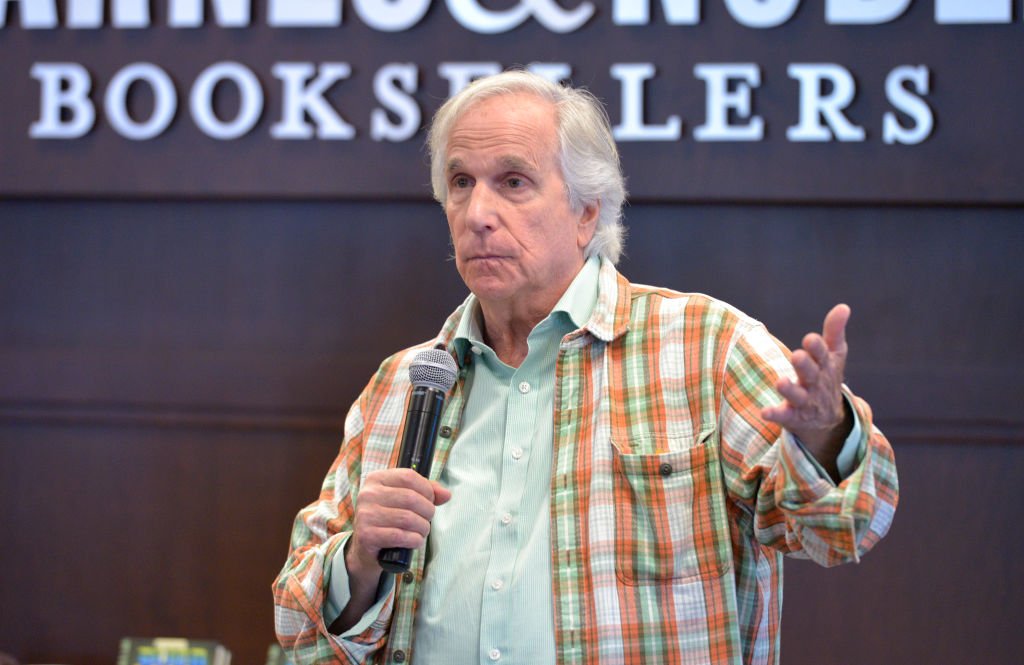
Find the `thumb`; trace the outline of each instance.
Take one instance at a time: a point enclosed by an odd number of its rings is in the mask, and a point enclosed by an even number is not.
[[[435,481],[430,481],[433,489],[434,495],[433,499],[434,505],[439,506],[449,501],[452,495],[451,491]]]

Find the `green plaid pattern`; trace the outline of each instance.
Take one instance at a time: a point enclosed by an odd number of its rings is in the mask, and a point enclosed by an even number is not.
[[[755,321],[713,298],[630,284],[606,262],[601,266],[599,297],[590,323],[562,339],[556,373],[551,514],[552,591],[559,664],[763,664],[779,662],[783,554],[807,558],[826,566],[857,560],[886,534],[899,499],[892,447],[873,425],[869,405],[847,391],[864,431],[859,465],[838,487],[823,477],[792,437],[760,418],[760,408],[780,400],[772,387],[780,375],[793,376],[785,348]],[[360,481],[367,472],[394,465],[409,388],[407,369],[416,351],[440,342],[450,348],[464,305],[451,316],[436,339],[388,358],[348,413],[341,452],[326,477],[319,499],[299,512],[294,525],[289,556],[273,587],[278,637],[295,663],[407,663],[413,658],[413,624],[424,570],[422,551],[413,559],[413,574],[396,579],[395,590],[371,627],[350,641],[329,635],[322,618],[330,564],[341,538],[350,532]],[[465,388],[461,376],[445,408],[444,422],[453,436],[441,439],[431,475],[438,477],[458,436]]]

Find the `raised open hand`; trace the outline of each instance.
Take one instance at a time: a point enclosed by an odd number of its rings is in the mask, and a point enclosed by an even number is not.
[[[852,312],[846,304],[838,304],[825,316],[822,334],[810,333],[803,338],[802,348],[791,352],[790,360],[798,377],[796,382],[784,377],[776,383],[776,389],[785,400],[781,405],[763,408],[762,415],[765,419],[778,423],[798,437],[827,468],[849,433],[852,425],[852,414],[848,413],[841,391],[848,349],[844,330]]]

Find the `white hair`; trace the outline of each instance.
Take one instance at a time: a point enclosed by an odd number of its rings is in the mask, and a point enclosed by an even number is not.
[[[570,206],[577,213],[587,205],[600,204],[600,209],[594,236],[585,248],[585,256],[603,256],[615,264],[621,256],[625,232],[622,220],[622,210],[626,193],[618,152],[604,105],[587,90],[558,85],[536,74],[521,70],[513,70],[476,80],[444,103],[434,116],[428,137],[433,195],[444,206],[447,197],[446,152],[450,133],[457,120],[473,105],[488,98],[515,93],[529,93],[552,103],[556,111],[559,160]]]

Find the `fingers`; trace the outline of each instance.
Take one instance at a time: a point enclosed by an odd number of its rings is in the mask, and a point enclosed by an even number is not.
[[[775,384],[776,390],[784,399],[783,403],[774,406],[762,408],[761,412],[762,418],[790,429],[799,424],[815,411],[814,395],[801,385],[786,378],[781,378]]]
[[[802,349],[817,363],[823,366],[827,364],[829,359],[830,350],[822,335],[815,333],[809,333],[802,339]]]
[[[815,385],[823,368],[827,367],[829,361],[826,353],[824,357],[817,356],[809,350],[797,350],[791,354],[790,361],[797,375],[800,384],[804,386]]]
[[[782,404],[762,409],[762,417],[766,420],[777,423],[793,431],[797,428],[808,431],[831,428],[842,409],[841,387],[847,351],[845,329],[851,313],[849,306],[841,303],[832,308],[825,317],[822,333],[809,333],[803,338],[801,348],[790,353],[790,362],[796,375],[795,379],[784,378],[778,379],[775,388],[783,399]]]
[[[800,407],[807,403],[809,396],[809,392],[806,387],[783,377],[776,384],[776,389],[785,399],[790,404],[795,407]]]
[[[368,474],[358,496],[354,522],[353,546],[358,547],[360,558],[365,561],[374,560],[381,549],[395,547],[415,549],[422,547],[425,543],[436,506],[446,502],[451,498],[451,492],[437,483],[424,478],[411,469],[388,469]]]
[[[364,488],[380,485],[391,488],[409,490],[421,495],[433,502],[433,487],[440,487],[410,468],[389,468],[368,474]]]
[[[845,304],[838,304],[830,310],[825,319],[823,327],[823,333],[824,341],[830,351],[845,354],[847,349],[846,340],[845,329],[851,315],[851,310],[849,306]]]
[[[848,348],[845,331],[851,312],[850,307],[845,304],[838,304],[829,311],[825,318],[822,334],[810,333],[802,339],[802,349],[792,353],[791,362],[797,373],[800,383],[805,386],[813,386],[824,372],[828,380],[834,375],[838,376],[837,383],[841,383]]]
[[[761,416],[764,420],[775,423],[782,427],[792,431],[796,422],[795,410],[784,404],[778,406],[770,407],[766,407],[761,410]]]
[[[438,505],[436,495],[443,495],[445,502],[450,496],[450,492],[439,484],[424,478],[411,469],[388,469],[368,474],[359,495],[359,506],[411,512],[429,521],[433,517],[435,505]]]

